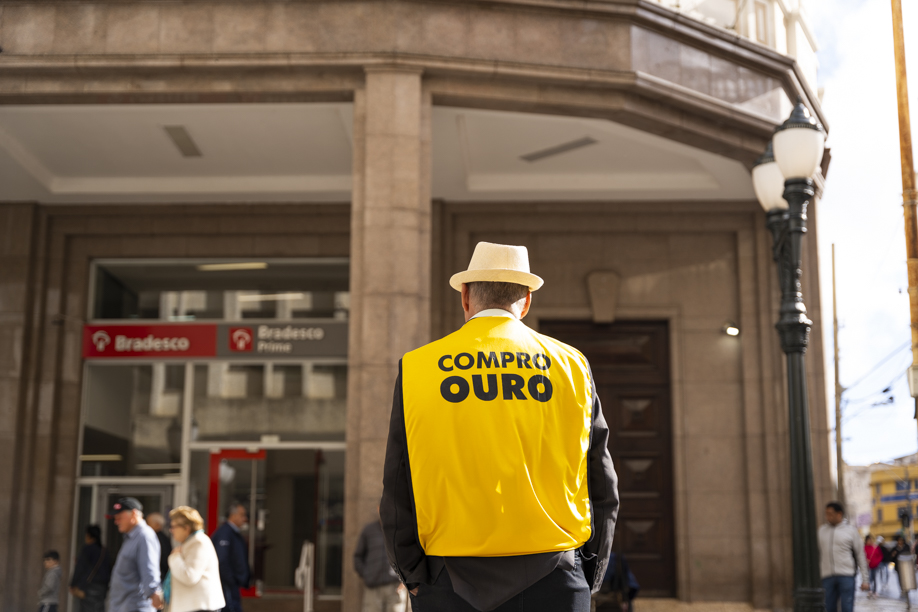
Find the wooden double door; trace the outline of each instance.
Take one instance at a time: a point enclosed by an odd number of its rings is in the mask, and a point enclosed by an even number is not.
[[[604,324],[580,321],[540,321],[540,331],[580,350],[590,362],[605,418],[610,428],[609,449],[619,478],[620,508],[613,546],[616,552],[623,553],[641,586],[642,596],[672,597],[676,594],[675,550],[673,498],[672,435],[668,323],[658,321],[626,321]]]

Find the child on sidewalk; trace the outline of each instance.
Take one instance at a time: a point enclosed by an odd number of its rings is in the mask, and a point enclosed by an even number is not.
[[[39,612],[58,612],[59,594],[61,583],[61,570],[59,553],[55,550],[49,550],[43,556],[43,563],[46,570],[40,587],[38,592],[39,600]]]

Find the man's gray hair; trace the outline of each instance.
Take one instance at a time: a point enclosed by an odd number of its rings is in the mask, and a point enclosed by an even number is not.
[[[475,303],[480,309],[499,308],[505,309],[526,297],[530,290],[526,286],[514,283],[504,282],[474,282],[468,284],[470,296]]]
[[[150,514],[146,518],[148,524],[153,523],[157,524],[160,530],[165,524],[165,518],[161,513],[155,512]]]
[[[240,508],[244,510],[247,510],[246,506],[241,502],[237,500],[233,500],[229,505],[227,512],[227,516],[230,516],[237,512]]]

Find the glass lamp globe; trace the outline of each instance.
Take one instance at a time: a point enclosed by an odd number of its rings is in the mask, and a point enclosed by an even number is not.
[[[756,161],[752,170],[752,180],[755,193],[760,204],[767,213],[773,210],[787,210],[788,204],[783,196],[784,186],[784,176],[774,158],[772,142],[769,141],[766,150]]]
[[[823,155],[825,143],[825,132],[822,125],[810,115],[808,110],[799,99],[788,119],[776,129],[773,139],[774,157],[785,179],[803,179],[812,177],[819,166]]]

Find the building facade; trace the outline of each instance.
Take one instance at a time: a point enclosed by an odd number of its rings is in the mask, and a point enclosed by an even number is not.
[[[651,609],[784,609],[791,606],[789,467],[784,362],[776,338],[778,291],[765,217],[753,195],[749,168],[798,96],[826,124],[815,93],[815,48],[801,7],[783,0],[675,2],[573,0],[269,2],[143,0],[98,2],[10,2],[0,5],[0,467],[0,570],[4,610],[28,610],[39,581],[43,549],[58,548],[69,573],[84,524],[102,523],[109,548],[119,545],[104,509],[117,495],[134,494],[152,511],[188,502],[201,510],[213,530],[232,499],[250,507],[249,556],[255,577],[245,610],[296,609],[303,603],[292,582],[303,541],[315,542],[318,610],[357,610],[362,588],[350,561],[360,527],[376,515],[394,377],[400,355],[462,324],[458,295],[446,285],[481,240],[528,246],[533,271],[545,279],[526,323],[581,348],[591,362],[612,434],[610,448],[621,478],[622,509],[614,546],[628,556]],[[816,252],[818,203],[811,206],[803,282],[813,328],[808,374],[818,508],[832,496]]]
[[[870,466],[870,476],[869,487],[871,503],[871,517],[870,532],[876,535],[881,535],[890,542],[896,535],[905,534],[910,541],[916,528],[912,523],[918,515],[918,475],[918,456],[911,455],[896,460],[890,464],[880,463]],[[909,518],[903,522],[903,514]]]
[[[851,524],[856,525],[863,537],[870,532],[872,521],[874,505],[872,495],[871,479],[876,466],[854,466],[844,465],[844,475],[845,495],[844,504],[846,515]]]

